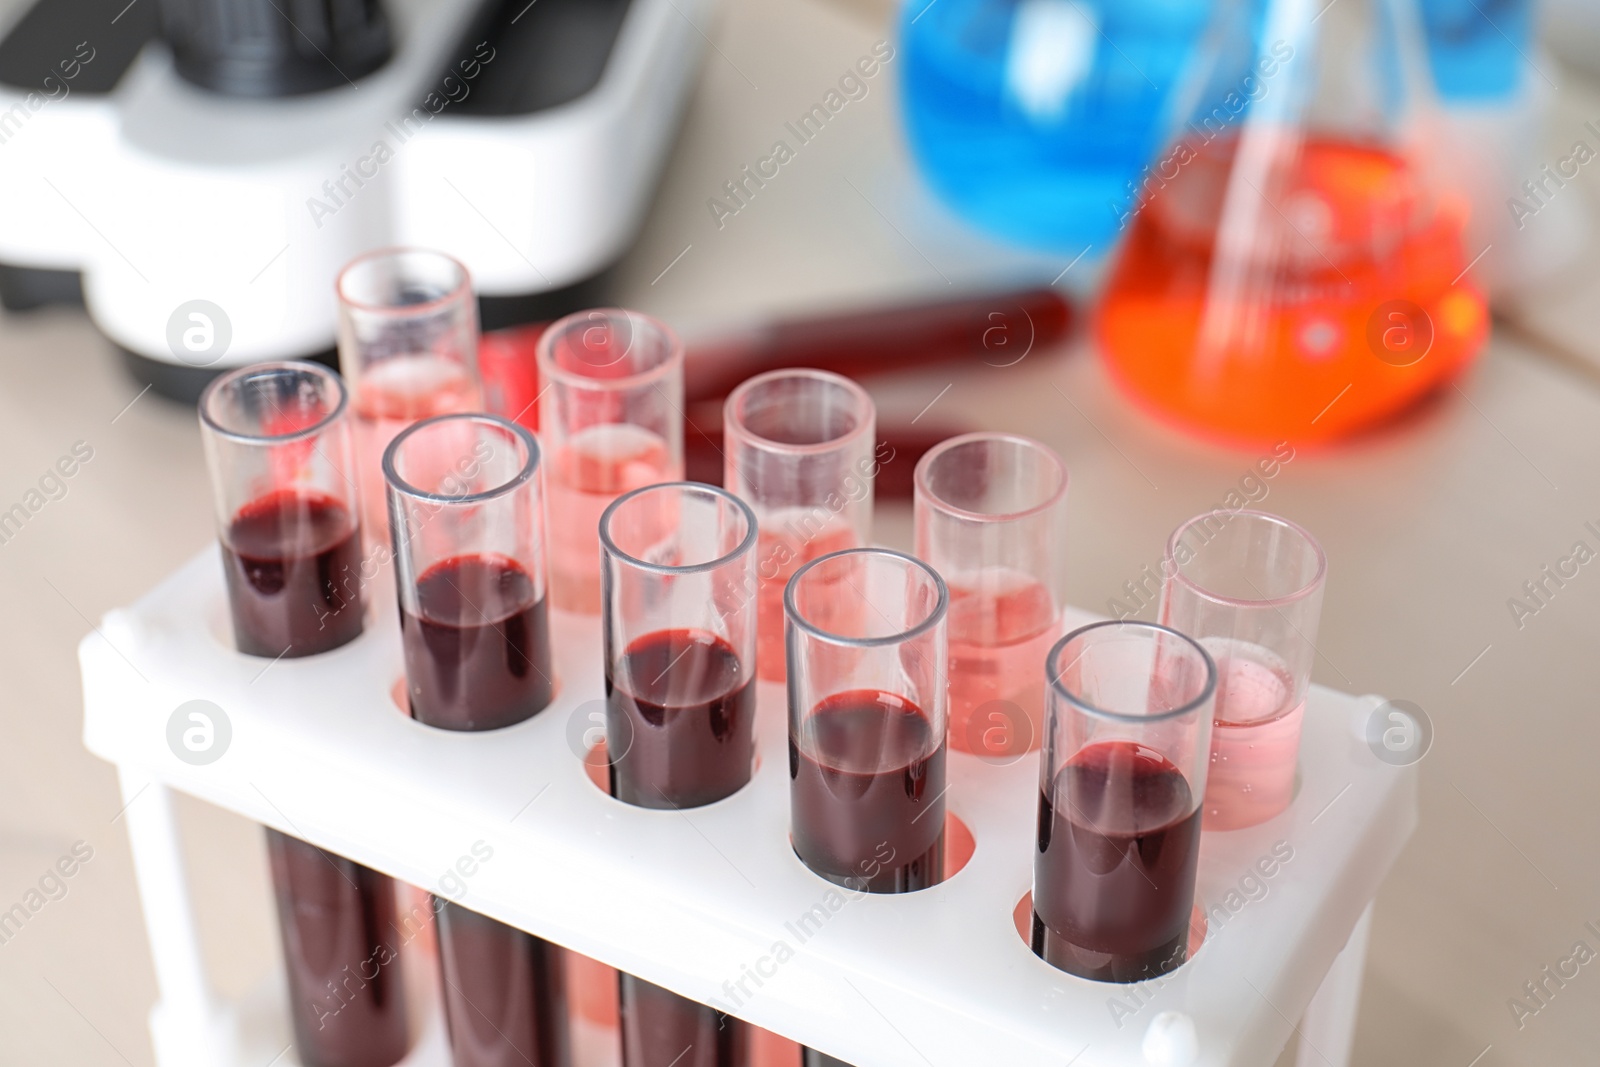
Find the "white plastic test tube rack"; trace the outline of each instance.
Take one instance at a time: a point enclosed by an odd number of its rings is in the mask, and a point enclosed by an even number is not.
[[[160,1067],[260,1067],[290,1043],[280,983],[257,1005],[220,1002],[205,975],[169,793],[180,790],[429,890],[479,840],[494,850],[469,878],[463,904],[861,1067],[1228,1065],[1268,1066],[1297,1033],[1303,1063],[1342,1067],[1348,1062],[1371,900],[1416,823],[1415,772],[1381,763],[1363,742],[1365,720],[1381,701],[1313,687],[1306,712],[1297,799],[1286,813],[1254,829],[1203,836],[1198,897],[1212,918],[1205,942],[1189,962],[1168,977],[1133,987],[1092,983],[1058,972],[1031,954],[1012,918],[1031,881],[1038,791],[1036,754],[1004,767],[952,752],[948,809],[971,829],[977,846],[967,866],[941,886],[909,895],[845,897],[803,867],[790,849],[784,691],[766,684],[759,695],[758,768],[750,785],[724,802],[686,812],[636,810],[613,800],[592,784],[576,751],[601,718],[602,680],[598,621],[554,616],[557,701],[534,720],[489,734],[446,733],[410,721],[390,698],[403,666],[392,595],[369,594],[367,632],[339,651],[272,664],[233,652],[216,548],[192,560],[130,608],[113,611],[81,645],[87,748],[119,767],[132,849],[161,994],[151,1020]],[[232,733],[223,756],[205,766],[186,764],[168,746],[168,722],[179,705],[201,698],[224,708]],[[407,1067],[449,1067],[435,1010]],[[431,959],[415,958],[412,972],[431,971]],[[1067,628],[1090,620],[1069,610]]]

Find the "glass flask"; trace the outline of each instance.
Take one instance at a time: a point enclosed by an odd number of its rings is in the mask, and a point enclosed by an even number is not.
[[[1486,103],[1516,95],[1529,71],[1529,57],[1537,47],[1533,39],[1533,0],[1420,0],[1419,6],[1425,32],[1428,61],[1439,96],[1446,105]]]
[[[1464,242],[1468,201],[1449,181],[1452,154],[1421,54],[1421,23],[1412,0],[1263,0],[1220,4],[1188,117],[1142,175],[1138,201],[1127,214],[1127,236],[1108,280],[1096,330],[1113,378],[1141,405],[1186,430],[1241,446],[1326,442],[1372,426],[1459,374],[1481,349],[1488,328],[1484,294],[1471,269],[1479,251]]]
[[[902,114],[911,151],[927,183],[955,211],[975,225],[1020,244],[1068,255],[1103,256],[1118,235],[1118,217],[1140,172],[1163,141],[1175,118],[1173,107],[1213,0],[906,0],[900,20]]]

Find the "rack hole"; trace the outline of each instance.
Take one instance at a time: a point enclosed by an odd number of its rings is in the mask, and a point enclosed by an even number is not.
[[[976,844],[974,836],[965,822],[955,815],[947,811],[945,825],[945,836],[944,879],[948,881],[961,871],[967,864],[975,851]]]

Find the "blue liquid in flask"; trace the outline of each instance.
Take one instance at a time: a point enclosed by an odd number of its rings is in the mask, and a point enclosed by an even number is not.
[[[1440,98],[1446,103],[1488,103],[1514,95],[1520,87],[1535,45],[1532,40],[1533,16],[1531,0],[1421,0],[1419,7],[1425,35],[1427,56]]]
[[[909,0],[901,15],[903,113],[911,149],[927,181],[952,208],[974,224],[1021,245],[1072,255],[1102,256],[1116,241],[1134,184],[1170,135],[1174,98],[1212,9],[1207,0]]]

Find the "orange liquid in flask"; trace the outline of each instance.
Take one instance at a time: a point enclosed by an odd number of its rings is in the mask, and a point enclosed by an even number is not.
[[[1112,374],[1127,391],[1167,420],[1215,439],[1258,447],[1284,441],[1314,443],[1345,436],[1391,415],[1461,371],[1482,346],[1488,328],[1484,296],[1471,277],[1463,244],[1464,210],[1448,201],[1430,203],[1413,168],[1391,152],[1339,140],[1283,138],[1269,148],[1280,160],[1275,172],[1252,175],[1234,138],[1171,157],[1187,161],[1146,196],[1108,286],[1099,318],[1099,339]]]

